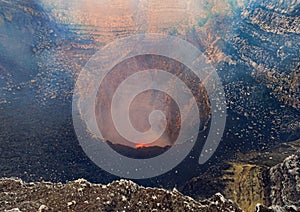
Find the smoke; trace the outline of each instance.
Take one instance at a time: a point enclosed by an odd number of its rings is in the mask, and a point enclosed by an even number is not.
[[[171,95],[157,90],[149,90],[139,93],[130,104],[129,110],[123,102],[129,100],[132,93],[131,91],[123,91],[121,96],[116,99],[123,99],[115,106],[114,110],[118,111],[117,122],[119,128],[125,129],[125,134],[130,132],[131,126],[140,133],[144,133],[145,137],[134,138],[128,140],[120,134],[120,130],[117,129],[112,116],[112,100],[119,86],[127,79],[136,73],[155,68],[169,72],[181,79],[189,86],[194,95],[201,113],[201,128],[203,128],[209,118],[210,108],[207,94],[201,82],[194,80],[188,69],[179,63],[161,56],[147,55],[142,55],[125,61],[117,65],[102,81],[97,94],[95,112],[98,126],[104,139],[115,144],[120,144],[134,147],[138,143],[145,143],[150,146],[168,146],[173,145],[177,138],[180,130],[182,121],[185,121],[191,128],[198,118],[190,114],[192,103],[190,100],[186,101],[185,106],[183,109],[186,115],[185,118],[180,112],[179,107],[173,97],[182,95],[179,92],[185,92],[171,80],[159,79],[153,71],[153,79],[157,79],[153,84],[164,84],[168,89]],[[141,85],[146,83],[146,79],[139,78],[128,87],[140,86],[135,84],[141,83]],[[151,120],[154,111],[160,111],[155,119],[155,127],[151,128]],[[129,125],[123,115],[129,113]],[[148,140],[154,141],[147,144]]]

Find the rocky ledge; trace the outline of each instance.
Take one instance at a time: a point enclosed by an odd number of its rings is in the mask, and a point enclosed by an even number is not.
[[[156,188],[148,188],[142,187],[130,181],[122,180],[113,182],[107,185],[93,184],[85,180],[81,179],[64,184],[58,183],[41,182],[33,183],[26,183],[19,179],[3,178],[0,181],[0,211],[90,211],[212,211],[242,211],[237,205],[230,200],[225,199],[221,194],[215,194],[212,198],[199,202],[189,197],[182,194],[175,189],[172,191]]]
[[[272,205],[278,205],[282,206],[289,205],[293,205],[299,207],[299,211],[300,209],[300,155],[292,155],[284,160],[283,162],[273,167],[269,170],[270,182],[271,183],[270,188],[270,199]]]
[[[211,212],[218,211],[234,211],[238,212],[243,211],[237,204],[232,201],[225,198],[222,194],[218,193],[214,195],[210,198],[199,201],[184,195],[175,189],[173,191],[157,188],[146,188],[138,185],[131,181],[123,180],[115,181],[107,185],[94,184],[82,179],[65,183],[67,184],[45,182],[27,183],[19,179],[9,178],[2,178],[0,181],[0,211],[8,211],[12,212],[25,211],[126,211],[207,211]],[[262,176],[259,177],[261,183],[255,182],[251,179],[253,183],[258,185],[264,192],[263,198],[259,198],[255,199],[251,192],[246,194],[250,197],[249,204],[254,204],[254,208],[249,206],[245,207],[245,202],[232,196],[246,211],[267,212],[281,212],[300,211],[300,203],[299,199],[300,193],[300,157],[297,153],[288,157],[282,162],[266,170],[265,179],[268,183],[268,189],[263,181]],[[242,191],[247,191],[251,187],[247,187],[243,190],[239,190],[237,195],[243,196]],[[273,206],[267,207],[261,204],[255,204],[256,200],[261,200],[262,203]],[[241,187],[246,184],[240,184]],[[230,186],[234,189],[233,185]]]

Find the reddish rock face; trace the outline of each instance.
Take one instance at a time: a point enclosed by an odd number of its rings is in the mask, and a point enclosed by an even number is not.
[[[71,1],[55,0],[41,0],[40,3],[45,10],[59,23],[69,26],[75,32],[81,36],[97,41],[100,47],[109,43],[117,39],[143,33],[157,33],[179,35],[191,42],[197,43],[200,38],[201,43],[210,48],[208,54],[218,61],[228,59],[220,50],[216,49],[214,44],[221,38],[213,29],[215,24],[214,17],[221,16],[229,16],[233,15],[236,8],[240,8],[248,1],[242,0],[234,1],[235,3],[227,0],[211,1],[207,1],[201,0],[197,1],[191,0],[166,0],[162,1],[152,0],[115,0],[111,1],[105,0],[75,0]],[[197,32],[200,36],[192,39],[190,33]],[[217,27],[220,28],[230,27],[230,26],[218,23]]]
[[[102,0],[96,0],[54,1],[41,1],[45,8],[49,8],[54,16],[60,21],[64,23],[69,23],[81,25],[85,25],[88,31],[92,31],[99,42],[104,43],[112,41],[117,37],[129,36],[138,32],[150,32],[155,33],[170,32],[176,30],[180,34],[184,35],[187,30],[198,26],[198,22],[203,19],[210,17],[210,12],[216,14],[226,14],[230,13],[230,5],[225,1],[215,1],[215,3],[210,3],[211,11],[204,9],[205,3],[200,1],[186,0],[167,0],[163,1],[151,0],[116,0],[112,1]]]

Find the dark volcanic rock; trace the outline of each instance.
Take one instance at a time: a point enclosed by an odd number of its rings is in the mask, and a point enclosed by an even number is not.
[[[248,136],[254,135],[256,137],[249,139],[248,143],[255,141],[255,144],[265,140],[276,141],[291,141],[299,138],[299,77],[299,37],[299,1],[281,1],[277,0],[267,1],[250,1],[248,5],[241,11],[236,19],[235,29],[231,36],[226,40],[233,49],[229,53],[237,64],[241,65],[243,72],[240,78],[232,81],[224,86],[230,90],[228,93],[229,107],[234,112],[251,118],[251,122],[247,123],[249,127],[255,129],[241,135],[245,143]],[[241,85],[245,87],[249,86],[249,91],[244,88],[239,89],[247,92],[249,95],[235,93],[236,88]],[[241,102],[235,98],[240,95]],[[237,130],[236,134],[240,134],[242,130]],[[243,81],[238,83],[239,80]]]
[[[0,180],[0,210],[2,211],[14,209],[16,211],[59,211],[57,210],[66,211],[211,211],[242,211],[238,206],[231,201],[226,199],[220,194],[216,194],[211,198],[202,202],[198,202],[191,198],[183,195],[176,190],[171,191],[155,188],[144,188],[130,181],[120,180],[107,185],[93,184],[81,179],[63,184],[60,183],[56,184],[44,182],[36,183],[24,183],[22,180],[5,178]]]
[[[105,173],[89,161],[80,148],[73,130],[71,115],[71,106],[72,88],[78,73],[92,55],[109,40],[143,31],[132,29],[133,24],[128,21],[128,28],[123,26],[127,19],[118,19],[116,29],[106,35],[110,39],[99,40],[89,39],[99,32],[86,24],[72,24],[62,25],[49,16],[35,1],[8,0],[0,2],[0,106],[1,112],[0,153],[0,176],[16,176],[32,180],[44,179],[54,181],[64,181],[82,177],[103,183],[110,182],[112,177]],[[228,132],[224,138],[225,153],[216,154],[219,158],[246,149],[273,146],[274,141],[288,141],[299,139],[300,131],[299,71],[300,63],[299,57],[300,41],[299,20],[300,2],[293,0],[258,0],[249,2],[245,8],[234,12],[237,17],[215,17],[216,26],[203,22],[198,25],[206,25],[203,31],[192,28],[183,33],[180,27],[175,27],[183,37],[197,45],[210,59],[216,66],[225,87],[229,110],[228,115]],[[232,202],[225,200],[219,195],[199,203],[176,192],[141,187],[126,181],[115,182],[107,186],[96,185],[83,181],[70,182],[66,184],[36,183],[26,184],[21,181],[4,179],[0,183],[0,210],[16,208],[32,210],[89,210],[145,210],[149,208],[159,210],[203,210],[210,211],[231,210]],[[203,173],[189,164],[188,169],[192,170],[194,175],[202,174],[190,180],[183,186],[182,191],[190,195],[208,197],[220,191],[246,209],[251,207],[252,212],[257,202],[268,205],[279,205],[270,209],[258,204],[257,211],[293,210],[292,205],[299,206],[299,156],[293,156],[283,160],[295,152],[293,147],[285,144],[276,151],[250,153],[229,164],[216,164]],[[174,183],[175,174],[168,174],[168,183]],[[202,109],[208,108],[207,98],[203,98]],[[145,58],[138,58],[138,62],[147,65]],[[169,67],[176,72],[175,63]],[[143,152],[150,149],[137,149],[137,152]],[[201,110],[206,112],[208,118],[209,110]],[[83,26],[90,29],[80,30]],[[225,7],[221,5],[222,10],[226,11]],[[177,128],[172,125],[169,129]]]

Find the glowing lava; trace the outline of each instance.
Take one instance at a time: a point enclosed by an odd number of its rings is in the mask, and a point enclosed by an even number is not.
[[[135,147],[137,149],[150,147],[146,144],[136,144]]]

